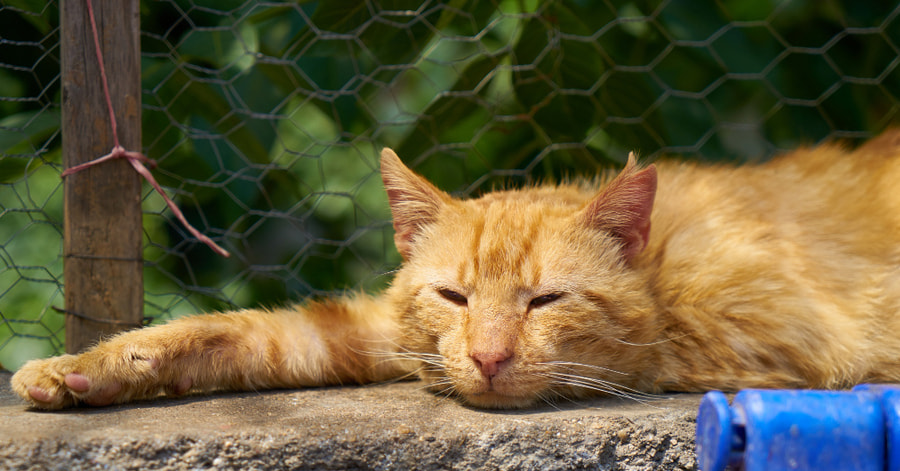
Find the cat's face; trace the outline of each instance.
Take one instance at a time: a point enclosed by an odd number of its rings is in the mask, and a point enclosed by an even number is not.
[[[574,397],[604,393],[624,393],[645,379],[638,365],[646,364],[651,349],[636,345],[651,343],[656,337],[655,318],[639,277],[628,266],[627,245],[619,233],[599,229],[593,218],[592,198],[572,187],[536,189],[493,193],[477,200],[459,201],[436,190],[409,175],[397,177],[414,185],[398,190],[397,181],[386,175],[398,236],[398,245],[406,260],[390,292],[403,313],[402,349],[417,355],[422,367],[419,374],[435,392],[455,395],[478,407],[522,407],[561,396]],[[413,218],[403,211],[415,211]]]

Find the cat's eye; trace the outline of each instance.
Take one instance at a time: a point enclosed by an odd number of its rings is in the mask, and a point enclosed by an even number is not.
[[[455,291],[445,288],[441,288],[443,289],[438,289],[438,293],[443,297],[448,300],[456,304],[463,306],[467,305],[467,298],[463,295]]]
[[[532,299],[529,304],[529,308],[535,308],[543,306],[553,302],[559,299],[563,295],[560,293],[550,293]]]

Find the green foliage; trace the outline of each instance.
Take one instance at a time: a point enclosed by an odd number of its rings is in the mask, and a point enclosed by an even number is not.
[[[630,149],[650,158],[669,152],[709,160],[751,160],[832,136],[861,139],[888,126],[897,110],[900,75],[895,71],[900,28],[890,9],[873,2],[632,0],[604,2],[582,0],[310,1],[277,2],[150,0],[141,2],[142,26],[143,151],[160,162],[155,174],[198,229],[224,243],[236,255],[226,261],[189,238],[155,193],[144,193],[146,314],[160,318],[203,310],[276,303],[349,287],[372,289],[383,287],[400,258],[393,249],[389,215],[377,171],[377,150],[386,145],[443,189],[473,195],[506,180],[519,185],[532,180],[593,173],[622,162]],[[61,304],[59,143],[58,17],[55,3],[19,0],[1,6],[0,72],[0,331],[0,360],[15,367],[23,357],[8,354],[22,343],[21,329],[41,328],[56,349],[61,325],[46,303]],[[17,287],[3,292],[6,281]]]

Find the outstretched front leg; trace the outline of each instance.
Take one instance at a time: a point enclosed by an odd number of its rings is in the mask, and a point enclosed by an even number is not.
[[[15,392],[38,408],[57,409],[81,404],[104,405],[154,397],[160,394],[179,395],[191,390],[246,390],[376,382],[408,374],[413,366],[390,355],[395,349],[397,326],[395,315],[387,304],[376,298],[359,297],[312,303],[302,307],[269,311],[243,311],[181,318],[164,325],[126,332],[100,343],[84,353],[31,361],[22,366],[11,380]]]

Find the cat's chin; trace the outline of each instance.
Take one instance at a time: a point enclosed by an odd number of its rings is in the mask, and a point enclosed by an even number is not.
[[[494,391],[487,391],[482,393],[472,394],[465,394],[461,396],[464,402],[474,407],[489,409],[517,409],[530,407],[534,405],[537,401],[536,397],[531,395],[527,396],[520,396],[504,394]]]

